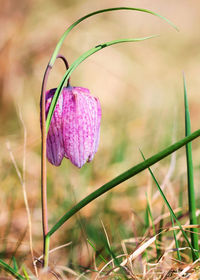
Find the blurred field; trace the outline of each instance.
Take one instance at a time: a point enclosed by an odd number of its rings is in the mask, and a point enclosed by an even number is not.
[[[85,165],[80,171],[65,159],[59,169],[48,164],[48,186],[49,222],[51,226],[76,202],[104,183],[142,160],[138,148],[142,149],[147,158],[184,135],[183,84],[181,72],[185,72],[191,116],[192,130],[198,129],[200,121],[200,100],[199,96],[200,86],[200,55],[199,48],[200,4],[198,0],[158,1],[105,0],[99,1],[61,0],[53,1],[31,0],[23,1],[1,0],[0,21],[0,147],[0,254],[3,259],[9,261],[13,254],[30,269],[31,262],[27,229],[27,220],[21,186],[5,143],[9,142],[20,172],[23,164],[24,130],[18,114],[21,113],[27,132],[26,161],[26,185],[32,218],[34,250],[35,256],[39,257],[42,252],[42,241],[40,191],[40,141],[39,104],[41,85],[44,71],[56,44],[66,27],[83,15],[95,10],[116,6],[130,6],[150,9],[170,19],[181,30],[177,32],[165,22],[153,16],[136,12],[114,12],[96,16],[83,22],[70,34],[61,51],[71,63],[86,50],[103,42],[120,38],[139,37],[160,34],[157,38],[138,43],[123,44],[108,48],[91,57],[76,70],[71,77],[72,85],[88,87],[94,95],[99,97],[102,105],[102,118],[100,147],[92,163]],[[65,265],[77,271],[84,271],[84,267],[93,267],[92,250],[86,239],[89,239],[106,258],[107,254],[104,249],[105,237],[101,222],[103,221],[116,255],[122,253],[121,240],[144,234],[144,214],[146,206],[146,192],[155,194],[156,190],[147,171],[122,184],[85,208],[65,225],[52,237],[51,248],[70,242],[69,246],[50,255],[51,266]],[[176,164],[170,179],[166,186],[166,193],[171,204],[174,208],[178,207],[179,190],[186,191],[186,169],[184,148],[176,153]],[[193,144],[194,151],[195,181],[199,208],[199,162],[200,150],[198,140]],[[50,76],[48,87],[57,87],[65,69],[58,61]],[[153,167],[159,182],[164,180],[170,165],[170,157]],[[158,217],[162,210],[163,203],[158,195],[151,205],[154,218]],[[187,201],[184,195],[184,213],[187,213]],[[136,247],[130,246],[130,252]]]

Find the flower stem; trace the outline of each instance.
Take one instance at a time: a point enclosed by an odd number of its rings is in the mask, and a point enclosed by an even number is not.
[[[49,251],[50,240],[50,236],[48,235],[49,234],[45,235],[44,245],[45,243],[44,250],[45,250],[44,255],[44,267],[47,268],[48,268]]]
[[[45,72],[42,84],[41,95],[41,106],[42,110],[41,119],[41,131],[42,129],[41,138],[42,136],[41,151],[42,155],[41,156],[41,193],[42,213],[42,217],[43,237],[43,251],[44,259],[46,259],[48,255],[47,249],[46,246],[46,236],[48,232],[48,219],[47,198],[47,182],[46,178],[47,174],[46,169],[46,122],[45,101],[45,95],[47,82],[49,74],[50,71],[52,67],[48,64]],[[48,261],[44,262],[44,266],[46,263],[48,266]]]
[[[67,71],[69,69],[69,65],[67,60],[64,56],[59,54],[59,56],[58,54],[56,58],[58,58],[62,59],[65,65]],[[67,87],[70,87],[70,78],[69,78],[67,83]]]
[[[42,212],[42,216],[43,238],[43,249],[44,263],[44,267],[48,267],[49,245],[48,227],[48,219],[47,198],[47,181],[46,160],[46,140],[47,136],[46,127],[46,112],[45,108],[46,98],[46,92],[47,82],[52,66],[48,64],[45,71],[43,80],[42,84],[41,95],[41,131],[42,131],[41,135],[42,139],[41,148],[41,155],[42,153],[41,160],[41,192]],[[68,62],[64,56],[60,54],[56,57],[62,59],[66,67],[66,70],[68,70],[69,66]],[[67,87],[68,86],[70,86],[69,81],[68,79]]]

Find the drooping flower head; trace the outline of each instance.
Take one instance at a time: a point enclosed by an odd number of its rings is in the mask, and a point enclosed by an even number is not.
[[[47,157],[50,163],[58,167],[61,163],[64,156],[67,158],[76,166],[80,168],[87,162],[90,162],[93,158],[98,149],[100,129],[101,113],[101,109],[99,100],[91,95],[88,89],[80,87],[70,87],[64,87],[60,95],[53,114],[47,137]],[[51,101],[56,89],[52,89],[46,92],[46,114],[47,116]]]

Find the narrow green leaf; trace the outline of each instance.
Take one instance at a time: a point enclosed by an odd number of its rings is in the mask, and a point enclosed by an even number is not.
[[[133,167],[119,175],[96,190],[87,196],[78,203],[63,215],[59,220],[51,229],[46,236],[50,236],[49,237],[54,233],[69,219],[76,213],[81,209],[92,201],[104,194],[121,183],[131,178],[142,171],[148,168],[154,164],[182,147],[191,141],[200,136],[200,130],[197,130],[190,135],[182,139],[166,148],[165,149],[149,158]]]
[[[176,237],[176,232],[174,229],[173,233],[174,237],[177,250],[178,259],[181,261],[181,258],[179,250],[179,246],[178,241]],[[156,244],[157,258],[158,260],[161,255],[161,251],[159,247],[157,246],[157,242]],[[157,186],[158,188],[158,184],[159,184],[150,168],[149,169],[149,170],[151,174],[153,179]],[[161,219],[159,227],[159,232],[161,232],[161,228],[163,227],[163,219]],[[160,234],[159,236],[158,234],[158,240],[160,244],[162,240],[162,234]],[[174,221],[173,217],[170,212],[170,214],[173,227],[174,225]],[[140,151],[142,155],[143,159],[145,159],[143,154],[142,151]],[[164,212],[164,206],[162,209],[162,215]],[[160,184],[159,186],[159,190],[161,190]],[[156,232],[155,233],[156,235]]]
[[[184,194],[183,187],[183,183],[181,178],[180,182],[179,195],[178,202],[178,206],[180,209],[181,210],[177,213],[177,217],[178,217],[182,216],[183,212],[183,192]]]
[[[22,265],[22,269],[26,280],[30,280],[29,276],[25,267],[23,266]]]
[[[148,202],[147,201],[147,206],[146,206],[144,219],[145,225],[145,230],[149,228],[150,225],[149,216]]]
[[[128,279],[126,273],[126,271],[122,265],[121,267],[119,260],[116,256],[113,249],[110,247],[106,239],[105,238],[105,242],[106,248],[110,256],[113,260],[116,267],[118,267],[120,271],[123,275],[123,279]]]
[[[197,252],[195,252],[193,247],[190,242],[186,234],[181,225],[181,224],[177,218],[166,197],[160,186],[151,169],[152,168],[148,168],[149,171],[159,191],[164,201],[170,212],[170,216],[171,214],[172,218],[174,218],[182,233],[188,245],[191,249],[193,253],[193,254],[197,256]],[[141,152],[142,156],[145,161],[145,158],[142,152],[141,150]]]
[[[50,60],[49,65],[51,67],[53,67],[54,64],[57,56],[62,45],[67,36],[72,29],[80,23],[86,19],[95,15],[107,12],[123,10],[137,11],[147,13],[158,17],[164,20],[165,21],[178,31],[178,28],[170,21],[166,18],[152,11],[145,9],[130,7],[113,7],[115,8],[111,8],[99,10],[96,11],[88,14],[82,17],[69,26],[60,39],[56,47]]]
[[[87,240],[88,242],[95,252],[96,254],[97,251],[94,244],[88,239]],[[101,255],[103,254],[99,254],[99,256],[103,262],[107,264],[107,263],[106,259]]]
[[[147,203],[147,207],[148,211],[151,221],[154,235],[156,235],[156,231],[155,227],[152,213],[149,202],[147,195],[146,194]],[[159,257],[159,248],[157,244],[157,239],[155,239],[155,243],[157,256],[157,260]]]
[[[60,94],[61,94],[63,88],[67,82],[72,73],[82,62],[95,53],[107,47],[117,44],[128,42],[137,42],[153,38],[157,36],[158,35],[154,35],[152,36],[140,38],[133,38],[116,40],[104,43],[97,46],[89,50],[83,54],[77,59],[75,60],[66,72],[57,88],[55,93],[52,99],[51,103],[47,117],[46,124],[46,130],[48,134],[48,132],[52,116],[58,99]]]
[[[12,275],[17,279],[21,280],[25,280],[25,278],[17,272],[10,266],[7,264],[2,260],[0,260],[0,267],[4,270],[8,272],[8,273]]]
[[[186,151],[187,171],[188,191],[189,214],[190,220],[190,224],[194,225],[197,224],[196,210],[195,195],[193,170],[192,149],[192,143],[188,143],[186,146]],[[187,91],[186,86],[185,77],[183,77],[184,85],[184,91],[185,111],[185,135],[187,136],[191,135],[191,126],[189,108],[187,96]],[[191,241],[192,245],[197,251],[198,252],[199,251],[198,238],[198,229],[192,229],[191,232]],[[196,255],[192,255],[194,262],[198,257],[199,259],[199,253]]]
[[[162,231],[164,220],[163,218],[162,218],[159,223],[159,228],[158,233],[161,233],[159,234],[157,240],[158,238],[158,242],[160,245],[159,244],[158,258],[162,257],[161,256],[161,252],[162,254],[161,247],[162,238],[163,236]],[[164,213],[165,206],[163,205],[161,213],[161,217]]]
[[[12,260],[13,264],[13,268],[17,273],[18,271],[18,267],[17,262],[15,257],[13,255]]]
[[[176,237],[176,232],[178,231],[174,230],[173,229],[173,233],[176,247],[177,251],[177,256],[179,261],[181,261],[181,256],[179,250],[179,243]],[[172,216],[170,214],[171,218],[173,228],[175,225],[174,224],[174,220]]]

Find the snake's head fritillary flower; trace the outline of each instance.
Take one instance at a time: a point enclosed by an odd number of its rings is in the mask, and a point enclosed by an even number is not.
[[[64,156],[67,158],[76,166],[80,168],[87,162],[90,162],[93,158],[98,148],[100,131],[101,111],[100,103],[98,99],[90,94],[88,89],[80,87],[70,87],[64,87],[60,95],[53,114],[47,137],[47,157],[50,163],[58,167],[61,163]],[[52,89],[46,92],[46,115],[47,115],[51,101],[56,89]]]

